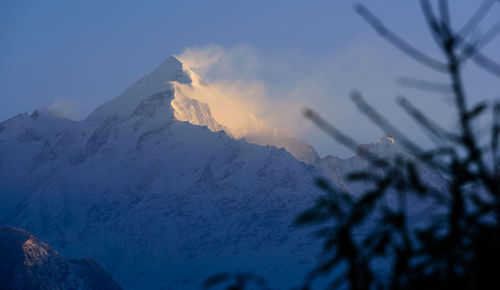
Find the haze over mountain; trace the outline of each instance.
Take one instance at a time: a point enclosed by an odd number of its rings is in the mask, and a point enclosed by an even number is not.
[[[312,147],[275,130],[248,112],[231,110],[231,105],[223,105],[231,96],[225,96],[207,84],[175,57],[170,57],[157,68],[133,84],[117,97],[99,107],[85,119],[79,122],[63,119],[44,111],[20,114],[0,124],[0,222],[29,230],[67,257],[88,257],[98,261],[125,289],[156,288],[191,289],[198,286],[209,275],[230,269],[257,270],[267,274],[274,284],[289,287],[298,285],[306,272],[312,267],[318,248],[309,233],[292,228],[291,222],[323,192],[315,186],[315,179],[320,176],[331,179],[340,188],[354,193],[357,189],[344,180],[344,173],[369,166],[359,155],[347,160],[330,157],[320,159]],[[390,156],[404,153],[385,136],[378,143],[364,147],[372,151]],[[220,106],[211,108],[208,104],[214,98],[218,98]]]

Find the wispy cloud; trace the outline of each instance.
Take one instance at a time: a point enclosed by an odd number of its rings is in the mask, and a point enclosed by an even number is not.
[[[311,125],[301,114],[303,107],[310,107],[316,110],[335,125],[348,133],[361,142],[372,142],[378,139],[383,132],[377,128],[358,111],[348,96],[353,89],[360,89],[369,101],[404,131],[410,132],[418,138],[424,138],[418,131],[414,124],[395,103],[396,96],[403,93],[415,94],[415,91],[409,91],[397,86],[395,80],[398,76],[435,77],[412,63],[404,56],[399,54],[378,38],[363,37],[346,44],[330,54],[320,55],[307,55],[287,52],[271,55],[261,55],[253,47],[241,45],[227,48],[216,44],[188,48],[179,55],[183,62],[240,107],[257,116],[272,126],[313,144],[322,155],[329,154],[348,156],[352,153],[339,147],[323,133],[316,129],[311,129]],[[452,112],[441,106],[438,113],[436,102],[443,98],[437,95],[425,98],[419,98],[414,101],[440,122],[450,123]],[[371,43],[368,48],[365,43]]]
[[[46,112],[54,116],[64,118],[75,120],[76,120],[80,117],[79,106],[76,101],[68,99],[56,99],[52,104],[45,109]]]
[[[208,93],[203,95],[201,100],[209,104],[220,122],[233,129],[237,135],[243,136],[249,132],[248,128],[256,125],[251,117],[256,116],[272,127],[291,135],[300,136],[309,125],[302,117],[300,113],[304,103],[293,97],[293,91],[287,89],[286,96],[282,92],[278,93],[272,92],[279,86],[273,85],[272,80],[263,80],[262,72],[276,72],[279,67],[273,67],[274,61],[269,62],[258,54],[252,47],[240,45],[227,49],[217,45],[208,45],[208,46],[188,48],[178,56],[187,66],[198,74],[212,86],[223,94],[216,97],[208,97]]]

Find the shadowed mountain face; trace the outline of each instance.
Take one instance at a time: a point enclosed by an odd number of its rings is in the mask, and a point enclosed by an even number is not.
[[[45,243],[40,241],[28,232],[16,228],[5,226],[0,227],[0,256],[3,260],[0,264],[0,289],[121,289],[106,272],[95,262],[89,259],[75,260],[77,259],[68,260],[61,255]]]
[[[353,192],[358,189],[342,180],[346,172],[369,166],[358,156],[345,160],[330,157],[320,159],[312,147],[271,129],[252,115],[247,137],[238,140],[228,124],[220,123],[208,105],[200,101],[210,87],[173,56],[156,69],[136,82],[118,97],[103,105],[80,123],[54,117],[44,112],[18,115],[0,124],[0,222],[27,229],[56,248],[67,257],[89,257],[99,262],[123,287],[131,289],[158,288],[192,289],[198,287],[205,278],[217,272],[232,269],[247,271],[258,269],[263,273],[271,273],[270,283],[287,288],[300,284],[303,276],[313,265],[318,248],[309,233],[292,228],[291,223],[298,214],[311,205],[322,192],[313,182],[318,176],[326,176],[344,189]],[[385,142],[364,148],[390,155],[399,154],[395,145]],[[87,263],[87,269],[95,269]]]

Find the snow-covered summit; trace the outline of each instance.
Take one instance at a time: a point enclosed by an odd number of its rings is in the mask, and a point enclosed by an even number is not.
[[[101,121],[111,116],[124,117],[130,115],[143,99],[157,93],[171,90],[172,86],[171,82],[176,82],[184,84],[192,84],[192,72],[187,69],[180,60],[174,56],[170,56],[161,64],[151,72],[147,74],[134,83],[121,94],[117,97],[101,106],[87,117],[86,120],[97,120]]]
[[[368,153],[377,155],[382,158],[386,158],[397,155],[408,155],[404,149],[397,141],[397,140],[390,135],[385,133],[374,143],[362,144],[357,148],[356,155],[360,155]]]
[[[395,143],[395,139],[390,135],[386,133],[383,136],[377,140],[377,144],[393,144]]]
[[[186,121],[195,125],[205,126],[214,131],[220,131],[226,129],[215,120],[210,109],[207,104],[196,100],[196,94],[193,96],[183,94],[176,89],[175,85],[186,85],[191,87],[204,85],[199,77],[182,63],[179,59],[174,56],[170,56],[161,64],[151,72],[147,74],[134,83],[121,94],[112,100],[99,107],[84,120],[88,122],[100,122],[114,118],[118,120],[136,119],[135,122],[141,123],[141,120],[137,120],[138,116],[149,119],[150,127],[160,127],[165,125],[174,119],[180,121]]]
[[[172,120],[185,121],[195,125],[205,126],[215,132],[223,130],[231,137],[237,139],[245,139],[249,142],[261,145],[271,145],[284,148],[301,161],[311,164],[319,158],[314,149],[309,145],[290,137],[269,125],[250,112],[237,105],[240,110],[234,110],[233,96],[225,96],[215,88],[206,83],[175,56],[170,56],[164,62],[151,72],[147,74],[133,84],[117,97],[101,106],[88,116],[84,121],[93,122],[100,122],[112,118],[123,120],[134,117],[138,110],[148,110],[150,119],[156,121],[150,126],[157,127],[162,126]],[[168,95],[168,99],[158,100],[159,96]]]

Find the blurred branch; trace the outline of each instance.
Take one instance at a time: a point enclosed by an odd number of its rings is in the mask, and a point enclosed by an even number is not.
[[[443,138],[452,141],[457,141],[457,138],[452,133],[448,132],[436,123],[429,119],[418,109],[412,105],[410,101],[403,97],[399,97],[396,102],[412,117],[416,120],[418,124],[419,124],[436,137],[443,139]]]
[[[446,25],[443,23],[438,23],[438,21],[433,11],[431,6],[427,0],[420,0],[421,7],[425,18],[428,25],[430,29],[431,34],[433,37],[438,46],[442,46],[444,43],[444,36],[447,35],[449,36],[449,33],[443,32],[442,27],[442,25]]]
[[[458,35],[460,38],[465,40],[467,38],[468,34],[472,32],[487,14],[490,10],[496,0],[485,0],[475,12],[469,19],[465,25],[459,30]]]
[[[346,181],[361,181],[370,183],[373,187],[367,188],[344,205],[332,199],[325,200],[306,214],[307,220],[333,221],[335,225],[323,230],[321,237],[325,239],[325,249],[331,250],[327,259],[316,268],[315,274],[327,274],[338,264],[345,262],[347,272],[343,274],[350,289],[376,289],[377,276],[372,277],[370,263],[383,256],[392,262],[392,281],[383,288],[402,289],[470,289],[496,287],[500,284],[496,269],[500,260],[500,123],[500,100],[493,107],[490,144],[484,144],[475,125],[492,104],[482,101],[469,108],[462,78],[462,69],[468,57],[488,71],[500,76],[500,66],[478,51],[500,32],[500,22],[491,27],[478,41],[469,43],[466,38],[484,18],[494,1],[486,0],[473,14],[457,35],[453,30],[447,0],[439,0],[437,15],[430,0],[420,0],[421,8],[432,35],[445,58],[444,63],[428,56],[410,45],[387,28],[362,4],[355,5],[355,10],[384,38],[401,51],[418,62],[438,71],[445,72],[451,79],[450,84],[445,84],[401,77],[398,84],[423,90],[453,95],[459,127],[456,133],[447,131],[429,118],[405,98],[400,97],[397,102],[417,123],[437,146],[429,150],[423,150],[394,126],[356,91],[351,96],[358,109],[378,127],[390,134],[404,147],[417,158],[399,155],[384,158],[385,164],[381,171],[366,169],[349,173]],[[358,146],[355,141],[335,127],[329,124],[311,110],[307,110],[305,115],[336,140],[351,150]],[[425,207],[423,211],[412,212],[412,218],[418,218],[428,211],[431,219],[422,229],[418,220],[410,227],[407,217],[409,211],[413,211],[418,205],[410,205],[406,195],[424,199],[420,205],[438,206],[443,212],[433,213],[431,207]],[[436,171],[445,181],[436,185],[432,182]],[[354,232],[367,230],[366,222],[369,228],[365,236],[352,236]],[[484,164],[492,159],[493,163],[492,170]],[[337,285],[338,277],[334,277],[333,285]],[[373,156],[374,161],[382,158]],[[387,205],[378,202],[386,200]],[[489,223],[483,222],[486,216]]]
[[[461,53],[458,57],[458,61],[463,64],[467,59],[471,58],[477,65],[495,75],[500,77],[500,64],[494,61],[482,53],[480,49],[484,47],[500,33],[500,21],[499,21],[489,29],[483,36],[483,37],[476,41],[475,44],[471,44],[463,39],[457,38],[460,43],[464,47]]]
[[[477,52],[479,51],[494,39],[500,32],[500,21],[498,21],[483,34],[479,39],[474,42],[475,44],[469,46],[473,47],[473,52]],[[471,53],[468,48],[464,49],[464,55],[469,55],[467,54]],[[463,43],[467,43],[467,41],[463,38],[459,36],[458,37]]]
[[[493,172],[497,171],[499,176],[500,174],[500,154],[499,150],[500,136],[500,102],[496,102],[493,107],[493,117],[491,131],[491,149],[493,157]]]
[[[377,112],[374,108],[364,101],[361,94],[357,91],[353,91],[351,94],[352,99],[360,111],[364,114],[376,125],[384,131],[391,135],[395,138],[406,148],[414,154],[418,155],[423,151],[415,143],[411,141],[402,133],[398,130],[388,121]]]
[[[410,101],[403,97],[397,98],[397,103],[422,127],[424,128],[424,132],[431,133],[431,135],[428,134],[429,138],[440,148],[443,144],[442,140],[453,141],[457,140],[455,136],[439,126],[438,124],[429,119],[418,109],[412,105]]]
[[[445,33],[447,37],[452,37],[451,32],[451,24],[448,5],[448,0],[440,0],[439,2],[439,6],[441,22],[441,30],[444,35]]]
[[[326,121],[318,114],[311,109],[307,108],[304,111],[304,116],[311,120],[313,123],[333,138],[338,142],[349,149],[355,151],[359,145],[359,144],[347,135],[337,128]]]
[[[445,64],[425,54],[419,50],[409,44],[386,27],[384,26],[382,22],[367,9],[363,4],[357,3],[354,7],[355,11],[365,19],[376,31],[379,35],[387,40],[397,48],[418,62],[435,70],[442,72],[446,72],[447,68]]]
[[[489,58],[487,57],[483,54],[479,52],[475,52],[473,59],[477,65],[495,75],[500,78],[500,65]]]
[[[441,83],[418,79],[405,77],[399,77],[397,80],[397,84],[406,87],[422,90],[443,94],[448,94],[452,93],[451,85],[449,84]]]

